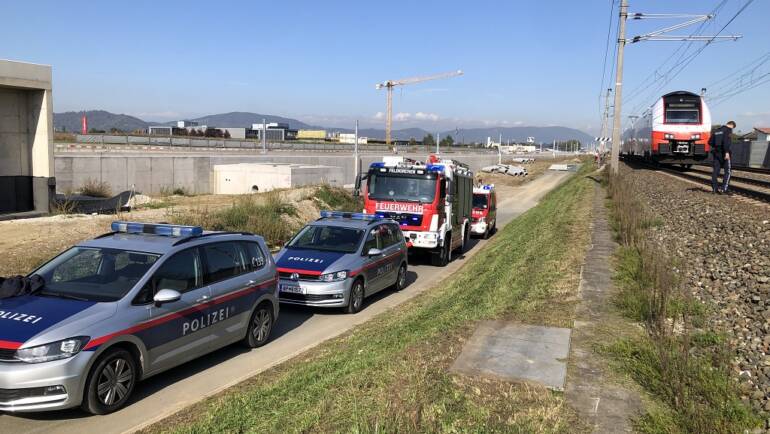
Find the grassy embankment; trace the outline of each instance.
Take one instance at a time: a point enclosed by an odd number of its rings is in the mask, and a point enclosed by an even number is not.
[[[501,229],[479,253],[454,275],[406,303],[337,338],[331,340],[297,358],[272,369],[149,428],[150,432],[419,432],[577,432],[585,428],[566,405],[562,395],[537,386],[452,374],[449,369],[479,320],[498,319],[569,326],[579,277],[579,268],[586,248],[593,182],[581,173],[547,195],[540,204]]]
[[[707,308],[684,289],[680,277],[681,271],[662,245],[652,241],[651,230],[663,223],[646,209],[623,176],[610,179],[610,189],[612,223],[621,246],[616,253],[616,270],[615,281],[619,291],[613,303],[627,319],[644,324],[645,333],[620,337],[614,342],[601,346],[600,350],[609,357],[617,371],[630,377],[650,395],[652,403],[647,412],[635,421],[637,431],[648,433],[735,433],[757,426],[760,421],[740,400],[738,386],[730,377],[730,352],[721,333],[709,329],[707,322]]]
[[[297,207],[283,196],[281,191],[272,191],[260,195],[240,197],[234,200],[231,206],[213,211],[200,207],[178,212],[171,210],[169,214],[173,223],[201,226],[208,230],[247,232],[258,234],[264,237],[269,246],[276,247],[285,243],[306,222],[301,219],[291,219],[298,216]],[[327,209],[353,211],[359,211],[362,207],[359,199],[354,197],[347,190],[322,184],[304,199],[313,201],[317,209]]]

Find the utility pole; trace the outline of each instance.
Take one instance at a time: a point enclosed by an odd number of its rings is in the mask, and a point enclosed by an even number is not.
[[[440,149],[440,133],[437,132],[436,137],[436,155],[439,155]]]
[[[262,141],[262,154],[266,153],[266,137],[267,133],[266,128],[266,120],[267,119],[263,118]]]
[[[358,143],[358,121],[357,119],[355,123],[354,144],[354,167],[355,165],[354,174],[354,178],[357,178],[359,173],[359,166]]]
[[[617,174],[619,167],[619,156],[621,132],[622,92],[624,49],[626,43],[625,34],[625,28],[628,11],[628,0],[621,0],[619,15],[618,42],[617,51],[616,77],[614,101],[614,112],[612,136],[611,147],[611,168],[613,174]]]
[[[599,140],[599,152],[603,154],[606,150],[606,140],[608,135],[608,131],[610,100],[610,96],[612,89],[608,87],[605,98],[604,111],[601,130]]]

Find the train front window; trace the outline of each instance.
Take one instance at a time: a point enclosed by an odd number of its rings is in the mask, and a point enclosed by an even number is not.
[[[680,124],[699,124],[700,120],[699,111],[696,109],[667,109],[665,118],[667,123]]]

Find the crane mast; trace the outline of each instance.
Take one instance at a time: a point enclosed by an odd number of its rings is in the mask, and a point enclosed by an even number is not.
[[[377,90],[385,88],[387,92],[386,132],[386,144],[391,145],[392,127],[392,96],[393,88],[397,86],[401,86],[439,79],[455,77],[458,76],[463,75],[463,71],[458,70],[449,72],[427,76],[419,77],[414,77],[398,80],[390,80],[374,85]]]

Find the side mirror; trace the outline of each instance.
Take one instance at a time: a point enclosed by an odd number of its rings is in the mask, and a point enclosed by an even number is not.
[[[378,256],[382,255],[383,252],[379,249],[375,248],[371,248],[367,253],[368,256],[371,257]]]
[[[367,179],[366,175],[363,175],[359,173],[356,177],[353,195],[356,197],[360,196],[361,185],[363,180]]]
[[[177,301],[181,299],[181,293],[175,290],[169,289],[162,289],[156,293],[153,299],[155,306],[159,307],[164,304]]]

